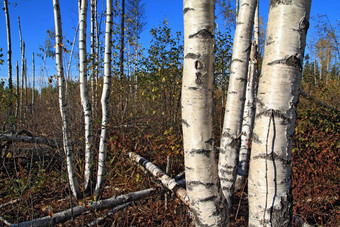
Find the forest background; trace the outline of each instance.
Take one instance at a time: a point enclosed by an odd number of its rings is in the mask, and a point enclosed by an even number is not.
[[[175,175],[183,169],[180,112],[180,97],[183,56],[183,44],[182,1],[176,0],[153,1],[141,1],[140,13],[141,27],[135,37],[132,30],[133,19],[126,17],[124,49],[124,74],[120,75],[120,5],[118,0],[115,10],[114,24],[113,73],[110,107],[108,170],[105,185],[109,186],[103,196],[142,189],[153,182],[139,170],[126,160],[125,155],[132,150],[143,155],[165,169],[167,156],[171,156],[172,162],[171,174]],[[294,193],[295,204],[294,212],[311,224],[339,224],[339,142],[339,105],[340,101],[339,76],[339,62],[340,3],[334,0],[325,2],[315,0],[312,4],[310,29],[308,33],[306,52],[301,90],[333,108],[322,107],[309,99],[300,98],[293,155]],[[27,130],[33,135],[61,139],[61,121],[58,106],[54,52],[54,33],[52,1],[26,1],[10,1],[9,7],[12,31],[13,75],[15,75],[14,63],[21,60],[19,33],[17,17],[20,16],[22,36],[26,44],[27,72],[26,86],[18,89],[23,92],[21,108],[15,118],[8,118],[8,109],[10,101],[15,101],[19,94],[10,98],[8,92],[6,53],[6,26],[3,14],[0,24],[1,33],[0,38],[0,93],[1,97],[0,116],[3,134],[12,130],[16,132]],[[1,183],[1,204],[19,197],[20,201],[9,209],[0,207],[0,214],[12,221],[23,221],[32,217],[43,216],[47,206],[53,212],[64,209],[68,204],[58,201],[68,194],[66,173],[62,154],[44,146],[35,145],[33,156],[32,147],[21,143],[11,145],[11,152],[2,152]],[[228,4],[217,5],[216,14],[218,15],[216,37],[214,130],[218,141],[222,126],[225,100],[233,42],[235,3],[227,1],[220,1]],[[154,199],[155,204],[144,202],[124,211],[124,215],[115,217],[118,223],[130,224],[134,222],[146,223],[178,223],[186,221],[186,210],[176,202],[170,203],[171,213],[162,208],[165,201]],[[68,97],[71,121],[70,130],[75,141],[77,169],[82,173],[83,121],[78,88],[78,48],[75,44],[68,83]],[[65,68],[68,67],[77,26],[78,16],[77,1],[60,1],[64,32]],[[98,74],[89,75],[89,80],[93,81],[90,94],[94,108],[94,129],[100,130],[100,110],[98,106],[101,86],[103,54],[98,56],[94,65],[89,65],[90,71],[98,65]],[[246,200],[243,195],[244,191],[239,191],[236,197],[240,202],[233,216],[235,224],[244,223],[246,219]],[[262,18],[261,31],[262,41],[260,51],[263,51],[264,31],[269,0],[260,1],[260,14]],[[99,39],[103,45],[105,20],[101,1],[98,3],[98,19],[101,24]],[[35,82],[33,82],[33,70],[32,53],[35,53]],[[7,124],[16,122],[16,129],[10,129]],[[138,209],[140,205],[151,212],[143,212]],[[99,214],[93,214],[85,218],[90,219]],[[14,87],[18,84],[14,76]],[[157,209],[157,215],[150,211]],[[177,208],[179,214],[173,215]],[[91,41],[88,34],[88,46]],[[10,174],[6,169],[12,169]],[[93,58],[89,52],[89,59]]]

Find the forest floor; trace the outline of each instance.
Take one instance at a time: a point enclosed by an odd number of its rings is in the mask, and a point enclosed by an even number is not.
[[[339,149],[340,117],[339,112],[325,109],[303,102],[299,107],[294,142],[292,150],[293,156],[292,164],[293,180],[294,214],[302,220],[316,226],[340,226],[339,179],[340,168]],[[0,215],[9,222],[16,223],[54,214],[74,206],[92,201],[92,197],[77,202],[74,199],[70,201],[64,157],[62,149],[53,149],[43,145],[16,143],[11,145],[1,159],[0,174]],[[150,176],[145,174],[135,163],[128,158],[128,152],[133,151],[143,156],[165,171],[167,156],[171,157],[171,169],[169,175],[173,177],[184,170],[183,161],[182,141],[180,133],[170,129],[160,135],[137,133],[112,133],[108,142],[107,171],[104,191],[102,195],[102,199],[124,194],[153,187],[159,187],[159,183]],[[100,226],[191,226],[191,220],[187,207],[179,200],[169,193],[167,206],[165,203],[165,193],[160,193],[133,203],[110,216],[106,217]],[[230,215],[231,226],[246,226],[248,213],[247,202],[247,189],[246,184],[241,190],[236,192],[233,199],[235,204]],[[109,210],[88,212],[59,226],[85,226],[92,221],[105,215]],[[77,174],[82,181],[82,174],[83,158],[79,153],[75,158],[78,168]],[[0,226],[5,225],[0,220]],[[3,205],[14,200],[11,204]]]

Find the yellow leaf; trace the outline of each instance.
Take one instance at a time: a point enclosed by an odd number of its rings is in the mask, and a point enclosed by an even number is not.
[[[6,156],[7,158],[11,158],[12,156],[12,155],[9,151]]]

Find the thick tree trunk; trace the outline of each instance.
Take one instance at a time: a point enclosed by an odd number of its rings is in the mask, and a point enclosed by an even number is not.
[[[251,46],[251,40],[253,28],[253,23],[257,0],[240,0],[237,22],[234,39],[231,69],[228,92],[225,111],[223,129],[222,133],[219,158],[218,171],[224,196],[227,199],[228,207],[231,207],[231,197],[233,193],[238,161],[238,154],[240,147],[240,141],[244,102],[248,72],[249,57]]]
[[[73,158],[72,156],[70,138],[68,126],[68,119],[66,110],[65,87],[64,71],[63,67],[62,54],[63,49],[62,46],[63,43],[62,38],[61,15],[60,14],[59,0],[53,0],[54,14],[55,27],[56,39],[56,63],[58,79],[59,97],[59,103],[62,121],[63,140],[63,144],[66,157],[68,177],[71,190],[73,194],[78,199],[80,196],[79,188],[74,170]]]
[[[259,39],[258,41],[259,33],[259,26],[258,8],[259,4],[257,0],[254,22],[254,38],[252,43],[249,63],[247,83],[245,99],[245,103],[243,115],[242,128],[241,142],[239,156],[237,175],[235,186],[236,189],[241,189],[245,181],[245,178],[248,174],[249,157],[251,145],[251,139],[253,128],[253,124],[255,113],[255,83],[256,85],[258,71],[257,70],[257,59],[258,47]]]
[[[256,117],[254,126],[248,183],[249,203],[249,226],[291,226],[293,210],[291,189],[292,184],[291,167],[291,148],[296,116],[296,107],[298,100],[300,83],[302,71],[304,51],[310,11],[311,0],[303,0],[281,1],[271,1],[268,18],[266,42],[256,105]]]
[[[207,0],[184,0],[183,4],[184,22],[184,62],[182,92],[182,117],[183,137],[185,157],[185,166],[187,187],[187,191],[190,201],[190,206],[195,218],[196,226],[224,226],[226,220],[227,220],[225,211],[223,198],[219,186],[217,174],[217,167],[216,152],[214,148],[214,139],[212,133],[213,121],[212,123],[213,89],[214,36],[215,27],[214,24],[214,9],[215,1]]]
[[[103,177],[105,173],[105,165],[107,145],[107,127],[109,119],[109,101],[111,78],[111,53],[112,39],[113,9],[112,0],[107,0],[107,5],[106,14],[107,12],[106,20],[105,43],[104,69],[103,90],[101,99],[102,111],[102,120],[99,150],[98,164],[97,181],[95,190],[95,194],[99,194],[102,187],[103,181]]]
[[[85,159],[84,182],[84,191],[89,192],[91,184],[90,178],[91,176],[91,170],[93,158],[93,138],[92,117],[92,113],[91,104],[88,97],[87,75],[86,38],[87,16],[88,0],[81,0],[79,7],[79,60],[80,64],[79,68],[80,90],[81,101],[83,108],[85,120]]]

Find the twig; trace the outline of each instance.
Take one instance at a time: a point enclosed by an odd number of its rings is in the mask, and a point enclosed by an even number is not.
[[[0,220],[6,224],[7,225],[11,225],[11,223],[9,222],[0,215]]]
[[[12,200],[3,204],[0,205],[0,208],[4,207],[11,204],[15,203],[21,200],[19,197],[18,199]]]

